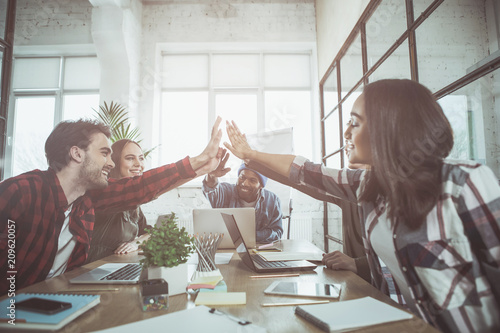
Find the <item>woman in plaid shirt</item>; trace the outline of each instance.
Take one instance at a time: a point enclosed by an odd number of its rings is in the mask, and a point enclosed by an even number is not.
[[[381,80],[368,85],[354,104],[348,126],[344,134],[350,162],[371,165],[370,170],[337,170],[314,164],[299,156],[268,154],[252,150],[235,124],[227,124],[227,130],[231,144],[224,143],[239,158],[256,161],[289,178],[292,183],[305,185],[318,191],[357,203],[362,224],[364,244],[369,263],[373,285],[387,293],[387,284],[383,277],[378,257],[387,265],[395,281],[399,299],[414,313],[444,332],[498,332],[500,325],[500,190],[497,178],[488,167],[469,161],[453,161],[445,159],[453,147],[453,134],[450,124],[429,90],[417,83],[409,80]]]

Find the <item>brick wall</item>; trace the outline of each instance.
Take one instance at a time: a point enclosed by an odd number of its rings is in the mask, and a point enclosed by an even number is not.
[[[91,30],[92,5],[87,1],[76,0],[17,0],[15,35],[15,45],[46,45],[69,44],[92,44]]]

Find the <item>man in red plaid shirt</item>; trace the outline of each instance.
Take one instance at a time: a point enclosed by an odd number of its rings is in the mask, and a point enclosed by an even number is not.
[[[215,169],[223,152],[219,145],[222,133],[218,128],[220,121],[219,117],[213,127],[211,139],[203,152],[194,158],[187,157],[177,162],[144,172],[142,176],[119,179],[108,179],[108,173],[114,166],[109,142],[110,132],[108,128],[99,122],[83,120],[63,122],[57,125],[46,141],[45,150],[49,166],[47,171],[34,170],[6,180],[0,183],[0,269],[0,295],[6,294],[11,295],[17,290],[32,284],[61,274],[85,263],[89,250],[96,210],[121,211],[129,210],[155,199],[160,195],[192,179]]]

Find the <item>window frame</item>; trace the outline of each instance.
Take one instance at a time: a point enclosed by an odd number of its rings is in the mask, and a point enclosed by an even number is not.
[[[14,159],[13,144],[15,125],[16,99],[20,98],[43,97],[55,97],[53,127],[63,120],[63,115],[64,97],[67,95],[90,94],[100,95],[100,87],[92,89],[64,89],[65,60],[69,58],[78,58],[87,57],[98,58],[94,51],[86,51],[74,53],[70,52],[60,52],[54,55],[53,51],[46,51],[30,47],[19,47],[13,57],[13,73],[15,69],[15,59],[28,58],[36,59],[47,58],[59,58],[59,68],[58,87],[47,89],[11,89],[10,98],[12,102],[9,106],[6,136],[4,174],[5,178],[11,177],[13,172]]]
[[[0,124],[0,160],[6,160],[7,133],[8,129],[9,97],[12,69],[12,60],[14,45],[14,38],[16,11],[16,0],[8,0],[7,6],[5,28],[4,34],[0,36],[0,48],[3,55],[0,62],[1,69],[0,72]],[[0,163],[0,180],[5,179],[5,163]]]
[[[366,24],[376,11],[383,0],[370,0],[364,11],[351,32],[323,76],[319,83],[320,105],[321,162],[326,166],[330,158],[337,154],[338,150],[327,151],[325,137],[325,121],[330,117],[335,116],[339,118],[339,127],[340,145],[336,148],[341,149],[343,145],[343,137],[345,122],[342,118],[342,106],[348,99],[350,95],[369,83],[369,78],[393,53],[397,48],[407,41],[409,49],[410,75],[412,80],[419,82],[416,31],[421,24],[425,22],[436,9],[443,4],[445,0],[434,0],[418,17],[414,17],[414,0],[405,0],[407,28],[376,62],[369,68],[368,63],[366,29]],[[457,80],[444,86],[433,94],[437,100],[459,89],[492,72],[500,67],[500,49],[478,63],[474,69]],[[363,74],[354,86],[346,92],[342,92],[341,62],[349,48],[357,38],[358,34],[361,34],[361,50]],[[333,108],[325,111],[325,83],[329,80],[332,73],[336,75],[338,102]],[[329,236],[328,225],[328,209],[327,202],[324,202],[324,237],[325,251],[328,252],[328,240],[339,242],[333,237]],[[343,153],[341,154],[340,167],[344,167],[346,163]]]
[[[310,105],[312,121],[311,126],[312,146],[311,144],[312,158],[320,153],[316,151],[319,138],[315,129],[318,123],[315,119],[319,109],[318,98],[318,86],[313,82],[318,82],[317,71],[317,60],[315,43],[306,42],[302,43],[191,43],[187,44],[181,43],[165,43],[158,46],[156,62],[157,73],[162,73],[163,55],[190,54],[208,54],[208,87],[204,88],[162,88],[161,78],[156,84],[155,94],[158,98],[154,109],[153,118],[159,120],[158,124],[162,124],[162,102],[161,97],[164,92],[207,91],[209,100],[208,109],[208,136],[215,120],[216,114],[215,98],[217,94],[225,93],[236,94],[251,94],[257,96],[257,130],[259,134],[265,131],[265,93],[271,91],[283,91],[306,90],[310,91]],[[259,54],[259,85],[248,87],[215,87],[210,73],[213,69],[213,55],[220,55],[242,54]],[[276,54],[291,55],[307,55],[309,59],[309,76],[310,83],[308,87],[266,87],[264,81],[264,56]],[[162,142],[161,128],[155,124],[152,133],[153,146],[159,146]],[[152,165],[159,165],[167,160],[159,153],[153,154],[151,160]],[[203,179],[197,179],[181,186],[184,187],[200,187]],[[191,154],[197,152],[185,152]]]

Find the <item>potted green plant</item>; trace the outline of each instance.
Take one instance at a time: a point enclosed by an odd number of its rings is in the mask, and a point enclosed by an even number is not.
[[[169,284],[169,295],[174,295],[186,292],[186,288],[188,283],[188,276],[187,261],[191,253],[195,250],[193,242],[193,237],[189,236],[184,227],[179,229],[176,222],[178,220],[174,212],[170,214],[162,217],[156,225],[147,231],[150,235],[149,239],[138,247],[143,251],[144,257],[140,262],[145,270],[147,269],[149,279],[163,278]]]
[[[137,142],[139,145],[143,139],[140,139],[141,134],[138,128],[131,127],[130,120],[127,109],[120,104],[112,102],[108,105],[105,101],[104,104],[99,106],[99,110],[93,109],[95,113],[95,117],[109,127],[111,131],[110,141],[113,143],[121,139],[128,139]],[[156,147],[144,151],[144,157],[146,158]]]

